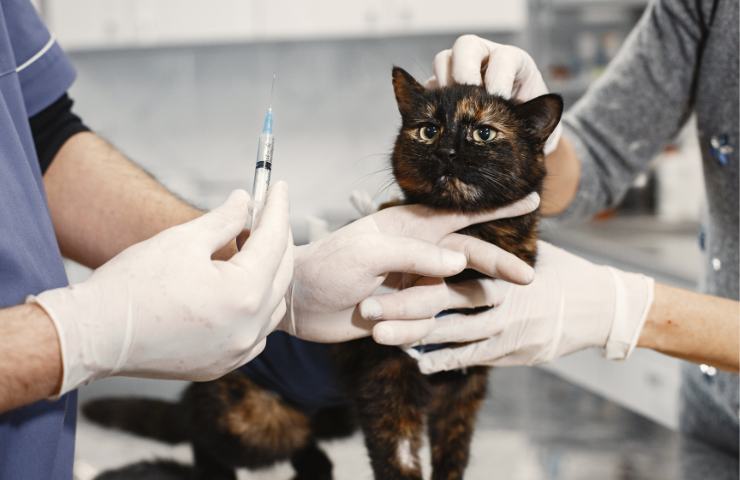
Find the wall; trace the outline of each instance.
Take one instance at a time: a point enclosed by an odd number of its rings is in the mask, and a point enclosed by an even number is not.
[[[431,74],[432,55],[453,43],[453,36],[350,40],[331,42],[292,42],[193,48],[73,53],[79,77],[71,92],[85,121],[185,198],[207,208],[216,205],[234,188],[250,188],[258,135],[268,100],[273,71],[277,74],[274,103],[276,142],[274,177],[290,183],[296,234],[300,238],[303,234],[302,217],[345,206],[352,189],[364,189],[375,195],[389,179],[388,156],[399,122],[390,80],[391,66],[401,65],[423,80]]]

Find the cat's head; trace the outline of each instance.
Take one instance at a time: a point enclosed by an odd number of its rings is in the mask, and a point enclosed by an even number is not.
[[[427,90],[402,68],[394,67],[393,72],[393,86],[403,122],[394,147],[392,162],[394,176],[409,202],[420,203],[436,207],[470,211],[501,206],[524,197],[533,191],[540,191],[545,174],[543,147],[547,139],[559,122],[564,104],[559,95],[547,94],[521,104],[515,104],[500,97],[488,94],[483,87],[461,85]]]

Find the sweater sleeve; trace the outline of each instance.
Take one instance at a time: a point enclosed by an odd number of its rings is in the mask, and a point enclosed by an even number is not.
[[[617,55],[605,72],[564,117],[564,134],[573,144],[581,165],[581,174],[576,196],[566,211],[554,219],[558,221],[588,220],[600,210],[618,204],[638,174],[647,169],[650,161],[680,130],[692,111],[693,106],[696,74],[700,64],[708,19],[714,10],[716,1],[688,0],[654,0],[649,5]]]

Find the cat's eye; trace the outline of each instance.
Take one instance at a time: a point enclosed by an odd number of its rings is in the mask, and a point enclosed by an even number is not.
[[[432,125],[425,125],[419,128],[419,137],[423,140],[427,142],[433,141],[438,134],[439,130],[436,126]]]
[[[473,132],[473,137],[474,141],[481,143],[488,143],[492,141],[496,138],[497,134],[496,130],[489,126],[484,125],[476,128]]]

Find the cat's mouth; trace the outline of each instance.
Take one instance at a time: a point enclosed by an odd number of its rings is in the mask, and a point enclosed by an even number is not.
[[[434,189],[439,196],[444,199],[449,201],[453,204],[458,205],[476,201],[480,196],[480,190],[475,186],[471,185],[452,175],[440,175],[434,183]]]

